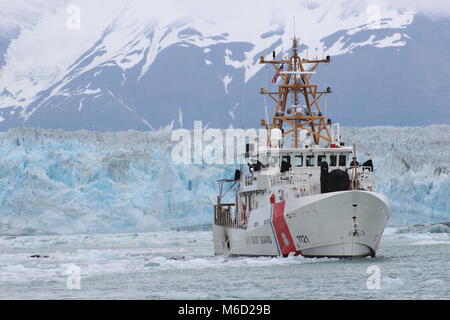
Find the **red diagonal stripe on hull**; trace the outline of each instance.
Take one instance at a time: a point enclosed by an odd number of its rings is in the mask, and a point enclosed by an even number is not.
[[[297,254],[302,254],[296,250],[294,242],[291,234],[288,227],[284,214],[285,206],[286,202],[284,201],[279,203],[274,204],[272,221],[282,255],[287,255],[292,252],[294,252]]]

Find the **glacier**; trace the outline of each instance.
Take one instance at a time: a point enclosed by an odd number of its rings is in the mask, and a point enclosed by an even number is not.
[[[50,130],[31,128],[14,128],[0,134],[0,235],[80,234],[161,231],[211,223],[217,191],[217,180],[234,176],[235,166],[215,165],[173,164],[170,158],[173,144],[170,131],[127,131],[110,133],[106,132]],[[425,127],[394,127],[342,128],[341,133],[347,144],[355,144],[359,160],[373,159],[375,167],[374,180],[377,190],[389,197],[392,210],[390,226],[409,226],[415,224],[432,224],[450,220],[449,199],[449,158],[450,125],[433,125]]]

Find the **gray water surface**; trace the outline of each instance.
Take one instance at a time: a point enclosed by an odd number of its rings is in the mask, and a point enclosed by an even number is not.
[[[392,227],[386,231],[377,257],[351,260],[327,259],[306,259],[302,257],[276,258],[235,258],[213,257],[212,232],[165,232],[140,234],[0,237],[0,299],[450,299],[450,233],[417,233],[413,231],[402,233]]]

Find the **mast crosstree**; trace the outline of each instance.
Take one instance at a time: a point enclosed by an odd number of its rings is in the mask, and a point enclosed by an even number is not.
[[[321,60],[303,59],[299,56],[297,39],[293,38],[292,55],[289,59],[275,60],[275,51],[273,61],[267,61],[264,56],[260,58],[260,64],[271,64],[276,71],[275,82],[277,82],[277,78],[281,76],[282,82],[278,87],[278,92],[269,92],[262,88],[260,93],[268,96],[277,104],[274,113],[271,125],[262,119],[261,124],[269,130],[276,129],[280,129],[285,137],[293,133],[294,139],[294,146],[298,149],[299,141],[299,130],[305,130],[311,133],[315,144],[319,145],[322,140],[332,143],[332,136],[329,128],[329,124],[322,112],[318,102],[322,96],[331,93],[330,87],[323,91],[319,91],[319,87],[311,82],[311,77],[316,71],[318,67],[321,63],[331,63],[330,55]],[[292,107],[288,105],[288,100],[290,96],[293,101]]]

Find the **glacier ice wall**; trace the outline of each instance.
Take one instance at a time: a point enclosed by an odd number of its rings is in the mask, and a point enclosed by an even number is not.
[[[169,132],[142,132],[132,131],[113,133],[102,133],[85,131],[69,132],[64,131],[23,128],[0,133],[0,234],[53,234],[137,232],[160,230],[212,222],[213,208],[217,191],[216,180],[233,176],[235,167],[196,165],[173,165],[170,160],[172,145]],[[386,127],[360,128],[343,128],[342,133],[347,143],[356,143],[360,159],[373,158],[376,170],[374,177],[378,190],[389,197],[392,207],[391,225],[401,226],[419,223],[430,223],[450,220],[449,199],[449,159],[450,125],[412,128]]]
[[[170,137],[169,133],[153,132],[146,133],[131,131],[118,133],[70,132],[55,130],[25,129],[15,129],[1,134],[0,156],[0,234],[50,234],[126,232],[135,232],[157,230],[211,222],[211,210],[216,194],[216,181],[231,169],[225,167],[176,165],[170,164]]]
[[[378,192],[385,194],[389,198],[392,212],[391,219],[391,225],[400,226],[450,221],[450,182],[449,178],[450,160],[450,125],[435,125],[423,127],[392,127],[344,128],[343,137],[349,144],[356,144],[358,157],[365,160],[370,158],[374,160],[375,170],[373,178]]]

